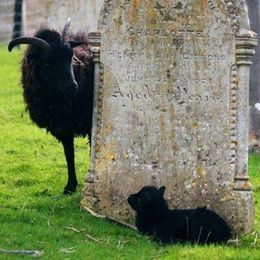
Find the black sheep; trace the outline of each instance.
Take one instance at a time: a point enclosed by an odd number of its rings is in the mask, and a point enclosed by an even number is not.
[[[92,115],[93,105],[94,69],[90,48],[87,38],[85,34],[68,35],[69,22],[64,27],[62,34],[56,31],[48,28],[43,28],[37,31],[34,37],[20,37],[10,42],[8,48],[10,52],[17,44],[29,44],[22,61],[22,83],[24,100],[31,118],[40,128],[44,128],[48,131],[62,143],[67,162],[68,172],[68,182],[64,189],[65,194],[71,193],[76,191],[77,182],[74,159],[74,137],[85,137],[87,134],[91,142]]]
[[[181,209],[169,210],[167,203],[163,197],[165,189],[164,185],[158,189],[152,186],[144,186],[138,193],[130,195],[128,199],[128,202],[132,208],[136,211],[136,228],[142,233],[151,236],[156,241],[164,244],[173,243],[182,243],[186,242],[203,244],[218,243],[226,243],[231,237],[231,229],[223,219],[216,213],[210,210],[205,207],[193,209]]]

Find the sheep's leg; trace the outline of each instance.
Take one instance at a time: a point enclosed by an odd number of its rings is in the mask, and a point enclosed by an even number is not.
[[[64,189],[64,194],[70,194],[77,191],[76,190],[77,184],[78,184],[75,170],[74,151],[74,138],[72,137],[68,137],[70,138],[65,138],[61,140],[63,146],[66,159],[68,171],[68,180],[67,184]]]

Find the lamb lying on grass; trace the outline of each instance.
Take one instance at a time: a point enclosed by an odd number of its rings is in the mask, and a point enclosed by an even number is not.
[[[130,195],[128,199],[128,202],[132,208],[136,211],[136,228],[142,233],[151,236],[156,241],[164,244],[171,243],[181,243],[186,242],[202,244],[219,243],[226,243],[231,237],[231,229],[223,219],[219,215],[205,207],[201,208],[181,210],[170,210],[163,196],[165,190],[164,186],[158,189],[152,186],[144,186],[138,193]]]

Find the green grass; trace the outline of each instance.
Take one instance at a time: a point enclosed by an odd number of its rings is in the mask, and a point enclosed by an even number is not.
[[[76,139],[76,166],[80,182],[78,192],[70,197],[61,195],[66,179],[66,166],[61,145],[49,134],[33,125],[24,109],[21,87],[19,85],[19,63],[23,52],[16,50],[10,54],[6,51],[6,46],[0,46],[0,53],[0,200],[0,248],[15,249],[40,250],[44,251],[43,259],[213,259],[260,259],[260,238],[253,244],[255,236],[251,234],[241,240],[237,246],[185,246],[175,245],[162,247],[133,231],[99,219],[95,218],[79,209],[80,194],[89,160],[88,156],[89,150],[84,139]],[[255,229],[260,231],[260,156],[253,153],[250,157],[250,170],[251,180],[254,185],[254,191],[256,207],[256,218]],[[24,257],[4,254],[0,254],[0,259],[23,259]],[[93,237],[98,241],[87,239],[86,235]]]

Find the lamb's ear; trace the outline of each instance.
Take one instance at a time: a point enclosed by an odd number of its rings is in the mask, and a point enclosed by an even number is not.
[[[167,187],[163,186],[158,189],[161,195],[163,196],[166,188]]]
[[[74,48],[83,44],[85,43],[82,41],[68,41],[69,45],[70,43],[71,48]]]

